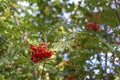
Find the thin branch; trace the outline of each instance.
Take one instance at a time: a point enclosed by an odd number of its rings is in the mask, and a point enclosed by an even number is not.
[[[114,0],[116,9],[116,13],[120,24],[120,14],[117,9],[118,8],[117,3],[117,2],[118,1]]]
[[[0,40],[5,41],[3,42],[9,43],[7,39],[0,37]]]
[[[15,13],[14,9],[16,8],[12,5],[12,1],[9,6],[11,11],[13,14],[13,16],[15,20],[17,25],[18,25],[19,27],[20,23],[17,17],[17,13]]]
[[[106,75],[105,76],[105,80],[109,80],[109,77],[106,71],[107,71],[107,69],[108,65],[107,67],[107,62],[108,56],[106,52],[105,55],[105,69]]]
[[[34,80],[38,79],[37,78],[37,75],[35,66],[33,62],[32,61],[33,71],[33,76]]]
[[[43,78],[43,80],[44,80],[44,70],[46,62],[46,60],[44,60],[43,69],[42,70],[41,79],[40,80]]]
[[[14,15],[13,15],[17,25],[19,26],[20,25],[19,21],[17,17],[17,15],[14,11]]]

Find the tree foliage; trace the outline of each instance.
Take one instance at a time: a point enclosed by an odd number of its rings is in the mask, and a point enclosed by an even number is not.
[[[120,79],[119,73],[120,67],[120,28],[120,2],[116,0],[81,0],[77,3],[79,4],[71,3],[70,4],[70,0],[13,0],[0,0],[0,57],[0,79],[2,80],[6,79],[7,80],[29,80],[33,79],[34,70],[38,80],[43,77],[47,80],[54,80],[65,79],[71,80],[72,78],[76,80],[81,79],[79,80],[91,79],[89,80],[98,79],[103,79],[108,80],[113,79],[117,80]],[[46,60],[46,62],[40,62],[33,65],[31,59],[29,45],[33,43],[37,45],[42,42],[47,43],[50,50],[54,51],[52,58]],[[95,25],[100,26],[100,30],[95,30],[91,28],[86,29],[86,23],[92,24],[93,28]],[[44,66],[44,71],[42,70]]]

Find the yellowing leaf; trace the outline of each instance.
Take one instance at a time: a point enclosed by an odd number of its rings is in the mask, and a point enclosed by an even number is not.
[[[64,30],[63,26],[61,26],[58,28],[62,31],[64,31]]]
[[[1,20],[6,20],[6,18],[7,17],[4,16],[0,17]]]

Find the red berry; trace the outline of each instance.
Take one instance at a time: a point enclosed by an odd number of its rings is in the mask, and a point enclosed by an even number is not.
[[[86,22],[86,24],[85,22],[86,30],[91,29],[96,30],[94,31],[100,30],[100,26],[98,26],[96,21],[92,22],[94,23],[90,23]]]

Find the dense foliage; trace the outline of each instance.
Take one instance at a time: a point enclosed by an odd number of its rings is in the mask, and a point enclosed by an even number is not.
[[[120,78],[120,20],[120,0],[81,0],[76,4],[70,1],[72,0],[0,0],[0,80],[58,80],[86,80],[87,78],[91,80],[119,80]],[[30,44],[40,45],[38,44],[45,43],[47,44],[47,49],[42,47],[39,49],[33,46],[30,49]],[[41,57],[40,53],[43,53],[45,57],[45,61],[40,61]],[[31,49],[33,50],[34,54],[31,59]],[[43,52],[39,51],[43,49]],[[37,54],[35,53],[40,52]]]

